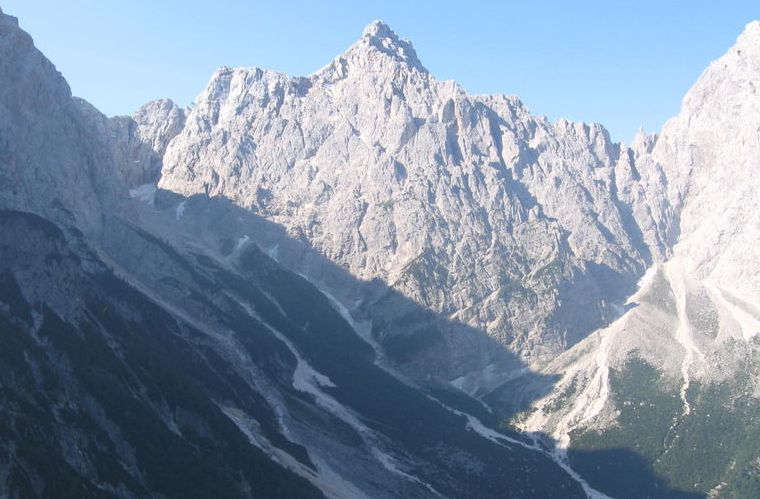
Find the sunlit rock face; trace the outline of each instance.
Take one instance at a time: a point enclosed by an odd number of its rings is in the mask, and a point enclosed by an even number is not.
[[[683,100],[682,111],[665,125],[659,137],[640,135],[635,144],[631,172],[640,180],[627,197],[650,248],[664,248],[665,260],[652,266],[628,301],[626,313],[607,328],[600,329],[543,368],[542,372],[559,380],[517,420],[524,429],[551,434],[572,457],[574,449],[635,448],[676,487],[689,492],[717,497],[757,495],[757,425],[755,415],[760,405],[760,285],[760,216],[756,207],[760,201],[760,94],[760,22],[751,22],[725,56],[711,63]],[[614,472],[610,465],[586,459],[576,452],[576,469],[593,469],[591,483]],[[515,395],[506,388],[492,399],[506,404]],[[623,489],[604,489],[613,495],[621,494]],[[705,438],[705,433],[722,435],[719,439]],[[710,456],[703,459],[686,456]]]
[[[357,43],[325,67],[308,77],[293,77],[257,68],[219,69],[197,99],[183,129],[167,147],[159,187],[187,195],[222,196],[285,227],[290,235],[313,246],[318,252],[362,279],[381,279],[407,297],[490,337],[530,362],[541,362],[578,341],[614,315],[609,304],[624,297],[652,260],[661,256],[662,248],[649,248],[650,215],[633,213],[629,200],[638,196],[638,176],[632,163],[635,152],[611,141],[604,127],[532,116],[518,98],[507,96],[471,96],[454,82],[436,80],[421,64],[412,46],[378,21],[368,26]],[[496,361],[487,347],[476,348],[449,329],[413,358],[427,366],[445,349],[449,360],[442,376],[454,379]],[[388,326],[374,331],[379,338],[411,334],[399,324],[393,325],[393,306],[383,304]],[[289,262],[308,275],[320,275],[307,261]],[[354,308],[370,315],[373,304],[364,302]]]
[[[515,96],[470,96],[453,82],[440,82],[427,72],[412,46],[379,21],[368,26],[357,43],[317,73],[296,78],[256,68],[218,69],[193,106],[183,110],[167,99],[148,103],[130,117],[107,117],[72,95],[64,80],[10,16],[0,15],[0,332],[2,336],[0,444],[0,489],[44,495],[46,485],[65,482],[74,495],[231,495],[368,497],[495,496],[507,490],[518,496],[635,495],[757,496],[760,378],[759,160],[760,156],[760,23],[751,23],[728,54],[711,65],[685,97],[682,111],[656,135],[639,134],[630,147],[612,143],[602,126],[534,118]],[[502,430],[505,418],[530,435]],[[179,456],[186,460],[168,473],[164,464]]]
[[[652,182],[652,198],[659,198],[672,207],[672,218],[668,223],[675,247],[674,253],[686,259],[687,269],[701,278],[708,278],[748,295],[755,301],[760,300],[760,247],[757,243],[760,232],[760,212],[749,207],[757,206],[760,194],[760,21],[749,23],[735,44],[723,57],[711,63],[685,97],[681,113],[666,124],[652,152],[641,159],[642,171],[654,164],[662,168],[667,179],[667,187],[656,189],[656,182]]]
[[[184,127],[186,111],[167,98],[146,103],[131,116],[119,116],[102,120],[111,144],[118,175],[127,187],[134,188],[157,180],[161,170],[163,156],[169,143]]]

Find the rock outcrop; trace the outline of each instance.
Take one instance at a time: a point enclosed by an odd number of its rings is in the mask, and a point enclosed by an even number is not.
[[[108,119],[104,124],[109,136],[119,176],[126,186],[134,188],[147,183],[156,182],[162,168],[162,158],[170,141],[181,131],[185,122],[185,111],[169,99],[162,99],[147,103],[130,116],[119,116]]]
[[[61,222],[72,223],[89,232],[96,233],[102,228],[105,217],[114,212],[127,217],[131,209],[127,192],[113,171],[114,165],[108,138],[100,127],[93,108],[72,96],[69,86],[53,65],[35,48],[31,37],[19,28],[15,17],[0,14],[0,100],[0,186],[0,208],[31,211]]]

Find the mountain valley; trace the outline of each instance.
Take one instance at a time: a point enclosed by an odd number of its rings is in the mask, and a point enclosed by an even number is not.
[[[455,82],[438,80],[424,67],[412,45],[379,20],[368,25],[355,44],[314,74],[297,78],[261,68],[219,68],[188,109],[165,99],[147,103],[131,116],[107,117],[72,93],[64,79],[12,17],[0,12],[0,360],[0,497],[752,497],[760,494],[760,174],[760,21],[751,22],[724,56],[711,63],[685,97],[681,111],[656,134],[640,133],[630,145],[613,142],[603,126],[533,116],[515,95],[470,95]]]

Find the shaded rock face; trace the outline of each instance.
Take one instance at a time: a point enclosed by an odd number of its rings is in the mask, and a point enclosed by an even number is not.
[[[295,78],[258,68],[220,69],[213,76],[188,115],[186,125],[167,148],[159,186],[186,195],[223,196],[287,228],[290,235],[313,246],[322,255],[363,279],[381,279],[414,301],[482,331],[531,362],[540,362],[567,348],[610,319],[609,303],[621,299],[652,260],[661,257],[661,248],[648,245],[649,215],[634,213],[630,200],[639,194],[633,151],[612,142],[603,127],[563,121],[554,124],[531,115],[515,96],[471,96],[453,82],[438,81],[424,69],[412,47],[380,22],[369,25],[356,44],[314,75]],[[390,303],[382,303],[386,325],[375,328],[379,339],[412,333],[401,324],[409,321]],[[461,359],[448,375],[452,379],[484,366]],[[441,337],[450,348],[456,343],[455,332],[443,331]],[[304,261],[290,263],[308,275],[315,273]],[[371,315],[372,303],[363,302],[358,308]]]
[[[186,111],[178,106],[172,101],[168,99],[160,99],[145,104],[133,114],[132,118],[137,125],[140,140],[148,145],[158,158],[162,158],[170,142],[184,127],[186,116]],[[154,173],[159,174],[160,169]]]
[[[162,158],[170,141],[181,131],[185,123],[185,110],[177,106],[169,98],[150,102],[141,107],[130,117],[113,117],[108,120],[106,127],[110,137],[116,164],[119,165],[118,174],[127,187],[133,188],[157,180],[162,167]]]
[[[87,114],[90,121],[109,146],[112,160],[117,178],[123,186],[131,189],[157,180],[162,166],[162,158],[168,144],[184,125],[186,112],[168,99],[157,100],[147,103],[135,112],[133,116],[119,116],[108,118],[85,101],[78,99],[81,107]]]
[[[492,496],[583,496],[597,487],[607,493],[684,497],[715,495],[757,496],[760,325],[757,210],[760,106],[760,23],[751,23],[728,54],[711,65],[685,98],[682,112],[658,136],[641,134],[630,147],[612,143],[603,127],[533,117],[514,96],[470,96],[452,82],[438,82],[424,69],[413,48],[382,23],[371,23],[354,46],[314,75],[298,79],[254,68],[218,70],[189,113],[166,100],[149,103],[131,117],[107,118],[84,101],[72,98],[65,82],[11,17],[0,14],[0,374],[0,495],[144,496],[154,492],[176,497],[224,495],[371,497]],[[513,421],[531,436],[495,428],[518,411]],[[584,473],[589,485],[567,468],[568,462]],[[693,455],[711,456],[707,467]]]
[[[171,234],[156,234],[120,221],[108,225],[103,247],[94,248],[78,233],[28,213],[0,210],[0,337],[4,346],[0,358],[0,478],[0,496],[146,497],[159,494],[166,497],[360,497],[493,497],[506,489],[516,496],[530,495],[584,497],[582,486],[541,450],[515,434],[485,429],[475,433],[458,410],[403,382],[376,364],[373,350],[315,286],[283,268],[249,243],[227,257],[184,246]],[[485,423],[496,429],[498,421],[481,408]],[[173,216],[174,207],[166,207],[157,217]]]
[[[494,346],[407,313],[394,299],[349,289],[342,297],[358,316],[369,317],[387,356],[422,379],[446,380],[508,414],[528,406],[514,421],[528,432],[552,435],[559,459],[568,458],[596,486],[615,496],[631,492],[604,478],[616,474],[612,461],[588,455],[611,444],[641,452],[637,466],[661,473],[687,497],[715,494],[757,495],[756,444],[741,435],[755,435],[760,324],[759,183],[760,133],[760,23],[752,22],[725,56],[711,64],[685,97],[681,113],[667,123],[659,135],[639,134],[630,147],[611,143],[602,127],[532,117],[517,99],[503,96],[470,96],[451,82],[438,82],[423,67],[410,45],[381,24],[370,25],[357,43],[325,68],[304,79],[256,69],[222,69],[213,76],[183,130],[167,151],[161,185],[174,191],[221,196],[276,222],[324,256],[365,279],[383,279],[406,297],[482,331],[541,368],[542,377],[509,378],[515,368],[492,354]],[[341,279],[328,276],[310,256],[283,250],[274,237],[256,239],[289,266],[324,281],[340,295]],[[725,446],[700,438],[707,427],[725,434]],[[660,483],[643,480],[639,494],[665,494]],[[692,462],[684,457],[693,450],[715,457],[708,463]],[[622,316],[605,327],[610,305]],[[644,274],[634,295],[632,284]]]
[[[0,93],[0,182],[9,188],[0,190],[0,206],[36,212],[60,221],[74,223],[95,234],[102,228],[104,217],[115,214],[128,217],[131,210],[127,189],[156,179],[161,168],[161,158],[169,142],[184,125],[184,111],[167,99],[148,103],[135,113],[134,117],[117,117],[109,119],[84,100],[72,97],[70,88],[58,71],[34,46],[31,37],[19,28],[17,19],[3,14],[0,18],[0,79],[3,83]]]
[[[0,89],[0,186],[0,207],[21,209],[36,212],[60,221],[78,224],[82,229],[93,233],[99,231],[107,213],[120,213],[126,216],[129,211],[128,198],[117,177],[113,175],[113,164],[108,138],[93,119],[93,109],[72,98],[68,85],[52,64],[34,47],[31,37],[19,28],[16,18],[0,14],[0,79],[3,83]]]

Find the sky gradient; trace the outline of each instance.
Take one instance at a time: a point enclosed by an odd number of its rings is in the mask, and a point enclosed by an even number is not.
[[[760,3],[753,1],[714,2],[698,1],[575,2],[547,1],[456,2],[452,1],[310,2],[291,0],[287,2],[164,0],[155,1],[67,0],[0,0],[3,12],[19,17],[20,26],[32,34],[36,44],[67,78],[74,94],[87,99],[107,115],[130,114],[145,101],[168,96],[181,105],[189,105],[218,66],[257,66],[305,76],[323,66],[353,43],[372,19],[383,19],[403,38],[411,39],[423,64],[439,79],[454,79],[471,92],[517,94],[534,114],[605,124],[614,140],[629,142],[638,127],[658,132],[665,120],[677,112],[683,95],[710,62],[729,49],[747,22],[760,17]]]

